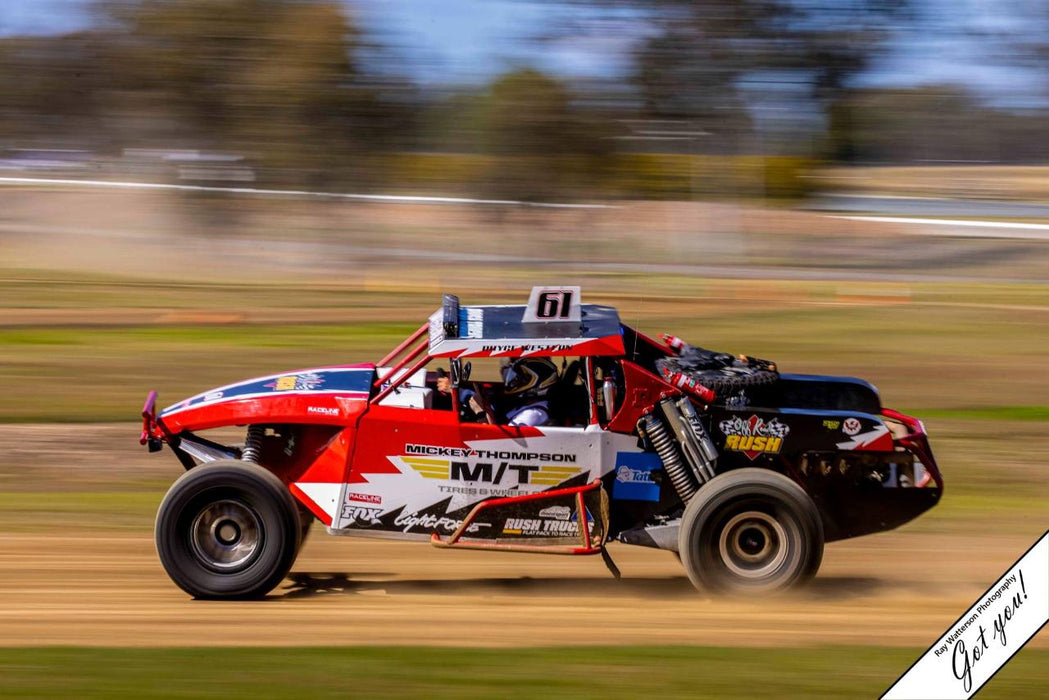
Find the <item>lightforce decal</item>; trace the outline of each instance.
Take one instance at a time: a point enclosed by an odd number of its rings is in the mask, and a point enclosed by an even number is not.
[[[403,528],[403,533],[408,533],[417,528],[432,531],[440,529],[449,532],[453,532],[463,525],[463,520],[432,514],[411,513],[398,515],[393,522],[395,526]],[[483,528],[491,527],[491,523],[479,522],[473,522],[466,529],[466,533],[477,533]]]
[[[719,422],[719,428],[726,437],[723,449],[744,453],[751,461],[761,454],[777,454],[781,451],[785,437],[790,433],[790,427],[773,418],[767,421],[753,414],[748,420],[738,416]]]

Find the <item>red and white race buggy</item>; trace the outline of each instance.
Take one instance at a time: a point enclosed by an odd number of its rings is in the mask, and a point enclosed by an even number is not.
[[[876,389],[860,379],[780,373],[767,361],[706,351],[667,335],[662,343],[622,324],[614,307],[581,304],[579,287],[536,288],[526,306],[463,306],[450,294],[425,324],[378,362],[285,372],[212,389],[156,412],[154,391],[144,404],[142,442],[155,451],[167,444],[187,469],[165,496],[156,520],[156,544],[163,566],[177,585],[199,598],[247,598],[265,595],[288,574],[311,521],[319,519],[331,534],[426,540],[439,547],[604,555],[609,540],[676,551],[694,585],[711,591],[780,589],[809,580],[820,566],[824,542],[894,528],[936,504],[944,486],[920,420],[881,407]],[[550,425],[508,425],[501,382],[471,379],[473,358],[558,357],[559,369],[548,397]],[[246,425],[244,444],[221,444],[201,436],[203,430]]]

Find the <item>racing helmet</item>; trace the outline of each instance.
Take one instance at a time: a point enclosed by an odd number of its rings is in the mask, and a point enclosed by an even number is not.
[[[545,397],[549,391],[558,382],[558,370],[556,366],[549,358],[524,358],[516,359],[502,367],[501,371],[504,383],[504,395],[526,399],[536,399]]]

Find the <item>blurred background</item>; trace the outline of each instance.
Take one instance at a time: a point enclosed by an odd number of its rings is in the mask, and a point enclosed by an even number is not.
[[[298,696],[303,679],[280,672],[288,655],[310,672],[315,693],[346,691],[345,664],[372,671],[353,678],[365,695],[501,695],[546,668],[549,696],[695,695],[701,688],[718,697],[877,695],[1047,527],[1049,436],[1049,4],[1034,0],[0,0],[0,641],[12,663],[0,675],[0,695],[139,697],[143,694]],[[278,608],[191,604],[168,581],[151,550],[152,515],[179,468],[175,460],[139,449],[134,421],[147,390],[159,389],[162,406],[213,386],[293,367],[374,360],[418,326],[447,291],[469,303],[522,302],[533,284],[581,284],[588,303],[614,303],[627,322],[651,333],[670,331],[706,347],[772,358],[786,371],[857,375],[878,384],[887,405],[924,418],[947,483],[940,506],[899,531],[833,544],[810,594],[784,601],[720,601],[697,597],[672,557],[611,547],[627,581],[616,585],[593,560],[537,559],[345,542],[314,533]],[[474,644],[471,652],[236,649],[237,678],[198,651],[152,647],[301,644]],[[985,695],[1039,696],[1049,682],[1044,634],[989,684]],[[588,651],[586,684],[551,644],[615,643],[617,650]],[[509,670],[493,647],[515,646],[529,663]]]

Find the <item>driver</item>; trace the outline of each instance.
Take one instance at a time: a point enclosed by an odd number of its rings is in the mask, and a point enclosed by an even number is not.
[[[556,365],[548,358],[520,358],[512,361],[501,368],[503,383],[502,401],[508,425],[540,426],[547,425],[551,422],[547,397],[550,391],[558,382],[559,374]]]

